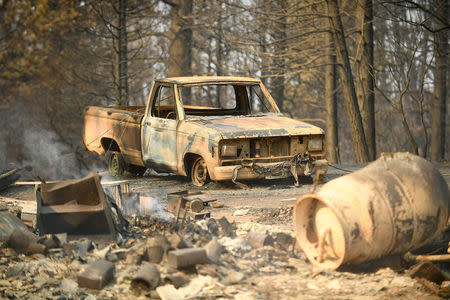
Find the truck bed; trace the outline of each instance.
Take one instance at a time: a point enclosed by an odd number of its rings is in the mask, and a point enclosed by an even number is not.
[[[96,152],[100,155],[104,154],[108,151],[119,151],[123,156],[125,161],[129,164],[143,166],[141,154],[141,122],[145,112],[145,106],[90,106],[85,109],[84,143],[87,150]],[[118,143],[112,143],[113,140]]]

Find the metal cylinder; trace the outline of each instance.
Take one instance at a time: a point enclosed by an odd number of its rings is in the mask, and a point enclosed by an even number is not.
[[[156,265],[148,263],[144,263],[140,268],[135,276],[131,282],[131,289],[155,289],[159,285],[161,280],[160,273]]]
[[[426,160],[408,153],[384,153],[379,159],[360,170],[333,180],[325,184],[317,194],[307,194],[299,198],[294,206],[293,220],[296,237],[299,244],[312,264],[329,269],[335,269],[344,264],[355,264],[378,258],[382,256],[403,253],[424,245],[440,233],[448,223],[450,199],[448,186],[441,174]]]

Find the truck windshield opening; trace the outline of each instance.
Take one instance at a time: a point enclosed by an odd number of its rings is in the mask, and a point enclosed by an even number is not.
[[[275,112],[272,106],[258,84],[248,85],[226,84],[210,84],[206,85],[191,85],[179,87],[179,95],[180,99],[183,104],[186,115],[205,115],[209,116],[222,115],[252,115]]]

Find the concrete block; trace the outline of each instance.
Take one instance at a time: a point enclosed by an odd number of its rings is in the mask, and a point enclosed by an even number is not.
[[[197,264],[204,264],[208,262],[207,254],[205,249],[201,248],[184,248],[186,249],[181,249],[169,251],[168,257],[168,261],[169,265],[173,267],[178,269],[193,266]]]
[[[108,261],[103,260],[99,260],[90,264],[82,273],[78,275],[78,281],[79,287],[85,287],[93,289],[98,289],[98,290],[102,289],[105,285],[109,283],[113,277],[114,269],[114,264]]]

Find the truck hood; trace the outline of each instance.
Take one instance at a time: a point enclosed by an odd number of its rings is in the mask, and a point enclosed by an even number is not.
[[[201,126],[207,127],[225,139],[260,137],[280,136],[303,135],[309,135],[322,134],[325,132],[320,128],[308,123],[278,115],[263,116],[227,117],[203,117],[200,119],[193,120],[193,122]]]

